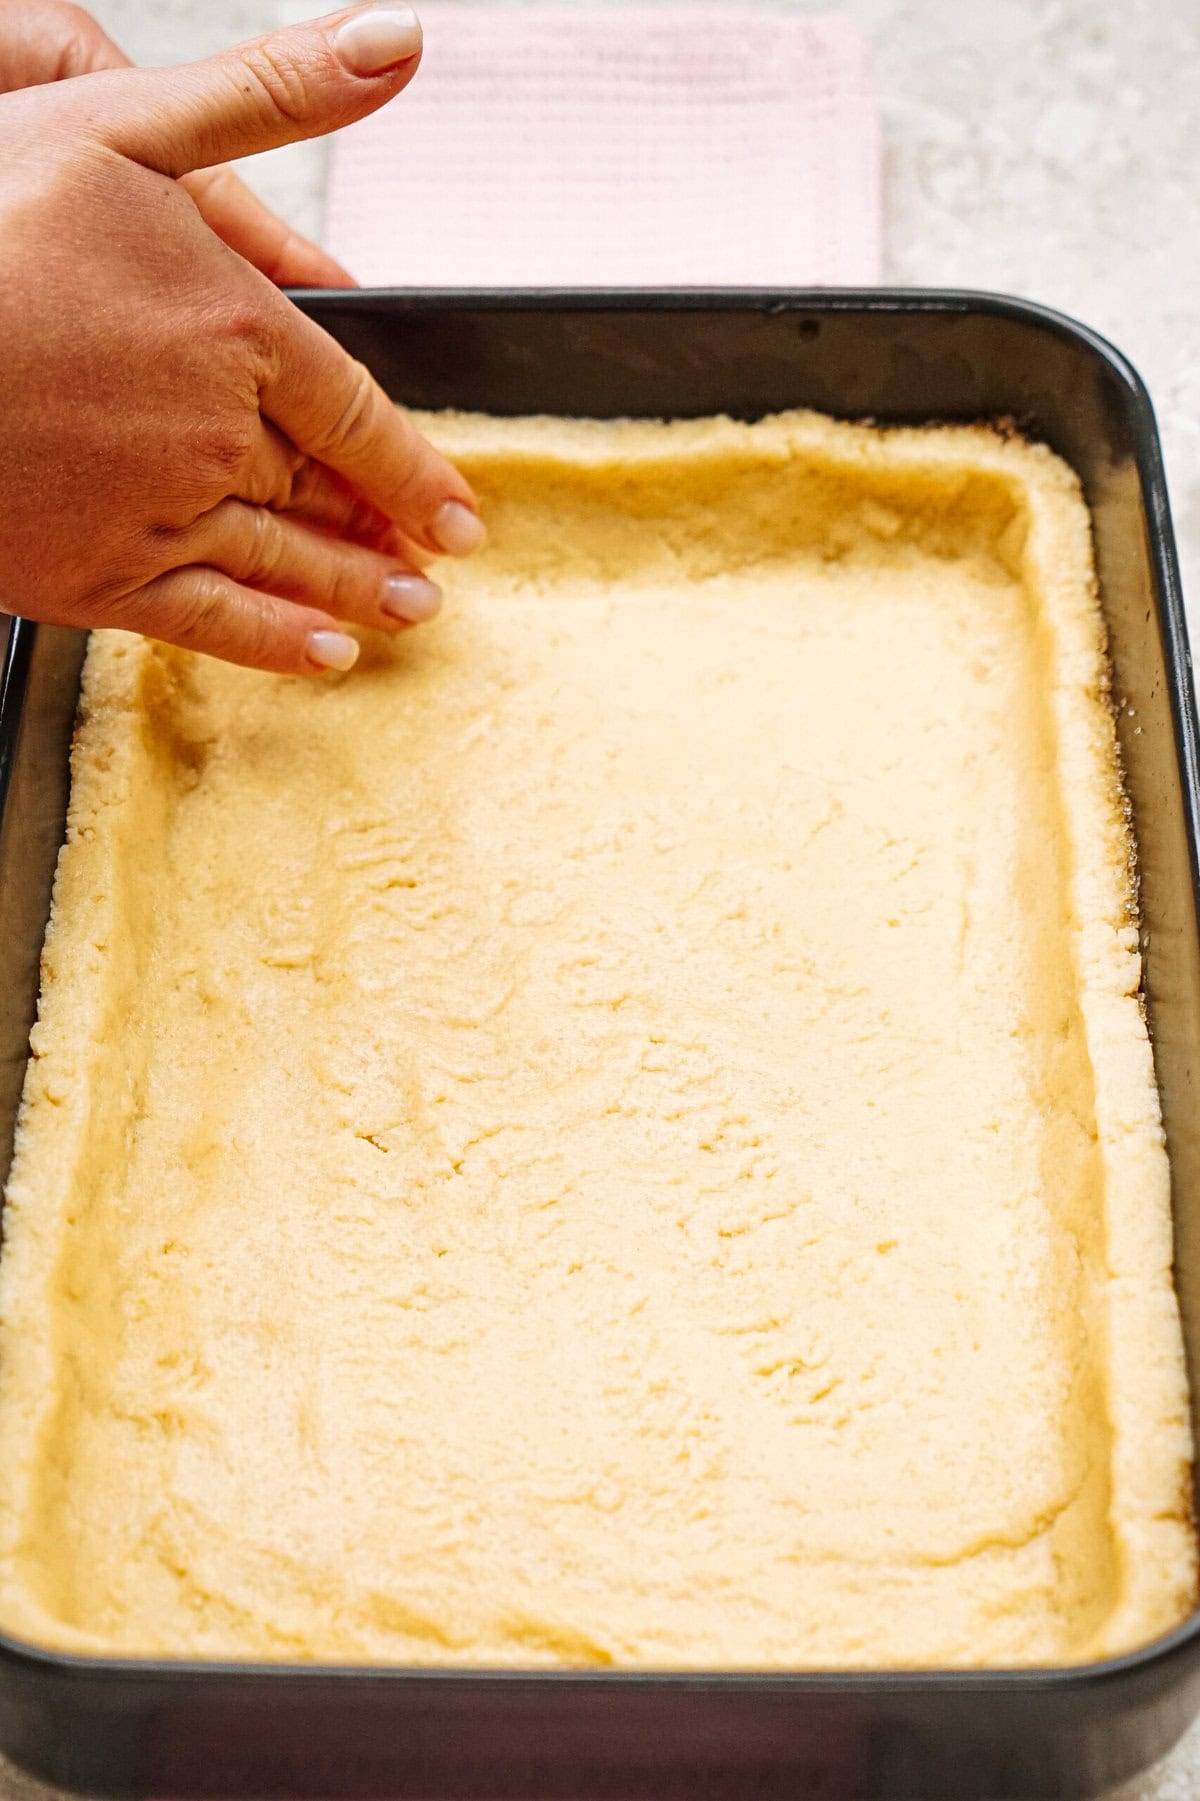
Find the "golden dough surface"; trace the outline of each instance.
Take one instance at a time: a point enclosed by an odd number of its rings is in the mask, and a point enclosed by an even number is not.
[[[492,534],[485,553],[448,573],[444,616],[391,642],[369,636],[348,678],[264,677],[108,632],[92,640],[0,1266],[0,1625],[39,1643],[124,1652],[437,1664],[788,1667],[1073,1662],[1149,1640],[1193,1603],[1187,1400],[1172,1276],[1168,1173],[1147,1035],[1087,516],[1073,476],[1049,453],[974,427],[881,432],[798,413],[755,424],[428,420],[480,491]]]

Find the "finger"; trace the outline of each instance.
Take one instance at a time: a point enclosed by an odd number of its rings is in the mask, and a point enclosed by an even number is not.
[[[432,618],[441,605],[441,591],[424,576],[373,550],[312,531],[300,523],[263,508],[226,500],[203,516],[180,539],[178,548],[187,561],[212,565],[241,584],[324,610],[335,617],[389,632]]]
[[[91,132],[113,149],[164,174],[175,176],[328,132],[369,114],[399,92],[411,79],[420,57],[421,35],[415,12],[397,0],[357,9],[266,35],[199,63],[166,69],[130,69],[73,84],[74,95],[86,112]]]
[[[12,30],[4,29],[0,52],[0,93],[55,82],[104,69],[128,67],[128,60],[85,9],[62,0],[44,0],[36,7],[21,6],[19,19],[14,4]]]
[[[231,247],[279,286],[355,287],[354,278],[334,259],[284,223],[227,167],[219,166],[190,174],[182,180],[209,226]],[[25,9],[19,29],[0,43],[0,92],[55,82],[99,71],[131,67],[129,60],[88,12],[67,0],[41,0],[36,7]]]
[[[351,669],[358,654],[358,643],[327,613],[244,587],[219,571],[208,567],[184,566],[167,573],[107,606],[104,623],[239,664],[277,673],[310,674]]]
[[[410,567],[424,568],[430,554],[415,544],[382,513],[354,491],[340,475],[300,453],[268,422],[262,421],[260,436],[239,480],[235,497],[295,517],[310,527],[380,551]]]
[[[350,358],[334,339],[298,310],[289,307],[279,344],[276,366],[266,379],[260,393],[260,409],[296,446],[343,477],[348,484],[430,554],[466,555],[479,548],[486,535],[470,485],[422,436],[361,365]]]
[[[290,502],[272,509],[296,518],[314,529],[367,546],[417,569],[427,568],[433,554],[417,543],[376,508],[364,500],[336,473],[307,458],[294,479]]]
[[[284,223],[225,165],[190,173],[181,179],[208,225],[233,249],[278,286],[355,287],[354,278],[334,259]]]

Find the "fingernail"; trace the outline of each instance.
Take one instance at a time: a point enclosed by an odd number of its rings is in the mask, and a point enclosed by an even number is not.
[[[440,588],[433,582],[417,573],[393,573],[385,579],[385,593],[382,605],[383,611],[394,617],[415,623],[430,619],[439,611],[442,597]]]
[[[309,661],[319,668],[345,672],[354,666],[359,654],[359,646],[356,640],[347,634],[329,630],[316,630],[309,634],[306,647]]]
[[[486,529],[481,519],[468,506],[452,499],[441,506],[433,521],[433,536],[439,548],[448,555],[467,556],[479,549],[486,539]]]
[[[422,30],[415,11],[407,5],[390,4],[367,8],[346,19],[334,32],[332,41],[336,54],[350,73],[360,76],[370,76],[383,73],[419,54],[422,44]]]

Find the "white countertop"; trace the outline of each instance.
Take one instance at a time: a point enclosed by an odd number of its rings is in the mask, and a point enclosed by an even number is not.
[[[1193,637],[1200,635],[1200,399],[1200,0],[841,0],[872,34],[885,137],[885,281],[901,285],[973,287],[1015,293],[1056,306],[1098,329],[1130,357],[1149,384],[1162,429],[1186,593],[1193,596]],[[323,10],[300,0],[95,0],[92,9],[129,54],[146,63],[184,61],[284,21]],[[255,159],[246,171],[265,198],[303,230],[319,236],[324,146],[300,145]],[[1162,1766],[1111,1801],[1200,1801],[1200,1731],[1198,1726]],[[0,1801],[46,1801],[49,1792],[0,1767]],[[835,11],[836,1],[789,0],[801,11]],[[608,0],[617,30],[621,0]]]

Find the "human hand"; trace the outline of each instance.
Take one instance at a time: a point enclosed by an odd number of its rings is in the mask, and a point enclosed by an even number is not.
[[[192,172],[180,178],[208,224],[234,249],[280,286],[355,287],[354,278],[337,262],[274,215],[227,166]],[[129,60],[85,9],[66,0],[0,0],[0,94],[107,69],[130,67]]]
[[[484,537],[470,488],[336,343],[210,231],[177,177],[239,156],[326,132],[371,112],[401,90],[417,66],[420,30],[408,8],[390,4],[338,13],[180,69],[107,71],[0,97],[0,235],[5,273],[0,286],[0,495],[0,607],[49,622],[123,627],[263,669],[297,672],[349,667],[358,649],[338,619],[390,629],[435,610],[438,592],[416,572],[430,554],[468,554]]]

